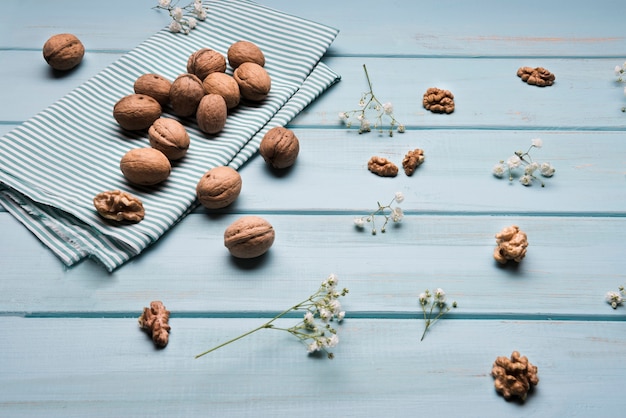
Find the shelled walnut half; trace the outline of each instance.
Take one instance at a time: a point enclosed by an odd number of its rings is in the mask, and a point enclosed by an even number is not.
[[[527,236],[525,232],[521,231],[517,225],[513,225],[505,228],[495,235],[497,247],[494,250],[494,255],[495,260],[502,264],[506,264],[510,260],[520,263],[524,257],[525,257],[528,245]]]
[[[144,219],[145,213],[141,200],[128,193],[118,190],[110,190],[98,194],[93,198],[93,203],[98,213],[106,219],[122,222],[125,221],[134,223],[138,223]]]
[[[508,400],[516,397],[522,401],[526,400],[529,390],[538,384],[539,380],[537,373],[538,371],[537,367],[530,363],[526,356],[521,356],[518,351],[513,351],[511,357],[501,356],[497,357],[493,365],[491,373],[495,380],[494,384],[496,391]]]
[[[517,72],[517,76],[521,78],[525,82],[530,85],[535,85],[539,87],[544,87],[553,85],[555,79],[555,75],[546,69],[542,67],[538,67],[534,68],[530,67],[520,67]]]
[[[368,162],[368,170],[382,177],[395,177],[398,173],[398,167],[394,163],[383,157],[373,156]]]
[[[424,151],[418,148],[408,152],[403,159],[402,164],[404,171],[407,176],[411,176],[419,165],[420,165],[425,161]]]
[[[455,108],[454,95],[450,91],[434,87],[428,89],[423,96],[423,107],[434,113],[444,113],[449,114],[453,112]]]

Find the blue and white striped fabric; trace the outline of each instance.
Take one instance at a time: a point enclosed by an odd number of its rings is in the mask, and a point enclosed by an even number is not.
[[[214,166],[227,165],[237,169],[256,153],[263,135],[272,127],[285,125],[320,94],[339,79],[338,75],[319,61],[338,33],[336,29],[273,10],[248,1],[223,0],[210,4],[209,17],[187,36],[162,30],[94,77],[45,110],[0,139],[0,203],[27,227],[69,267],[87,257],[94,258],[111,272],[152,244],[196,206],[195,187],[203,173]],[[156,187],[134,187],[127,183],[119,169],[119,160],[129,149],[150,146],[146,132],[130,133],[122,130],[113,118],[112,107],[122,97],[133,92],[134,81],[143,73],[157,73],[172,80],[186,71],[187,57],[198,49],[208,47],[226,54],[229,46],[237,40],[247,40],[259,45],[266,57],[266,69],[273,79],[269,97],[260,105],[242,104],[229,114],[224,130],[215,137],[202,133],[192,118],[182,120],[192,140],[187,156],[175,165],[167,181]],[[91,201],[97,193],[114,188],[128,191],[143,200],[146,218],[138,224],[115,226],[99,218]],[[174,118],[166,110],[163,116]]]

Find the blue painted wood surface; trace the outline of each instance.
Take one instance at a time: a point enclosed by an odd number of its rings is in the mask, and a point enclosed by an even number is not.
[[[364,417],[431,415],[477,417],[582,417],[620,414],[626,347],[624,308],[613,310],[603,301],[604,293],[626,283],[626,153],[623,85],[616,84],[612,69],[626,60],[626,45],[622,22],[626,5],[611,0],[556,2],[525,8],[495,0],[422,2],[302,2],[263,0],[263,4],[336,27],[342,31],[324,59],[343,79],[291,122],[302,147],[296,166],[282,175],[270,171],[258,155],[242,167],[243,193],[234,205],[216,214],[198,208],[141,256],[111,274],[89,261],[68,270],[8,213],[0,210],[0,388],[0,416],[251,416],[317,416],[322,413]],[[81,84],[168,23],[167,14],[150,9],[155,2],[114,0],[87,4],[73,0],[48,1],[5,1],[0,19],[0,134],[4,134]],[[307,357],[304,347],[288,335],[266,330],[196,361],[193,355],[256,326],[307,295],[332,271],[350,291],[343,304],[347,311],[334,361]],[[341,125],[336,114],[356,107],[359,95],[367,89],[361,65],[367,64],[377,97],[393,103],[397,118],[409,127],[404,135],[360,134]],[[257,214],[273,222],[278,237],[270,252],[260,260],[240,263],[229,256],[221,241],[224,228],[241,214]],[[496,356],[509,354],[517,349],[539,367],[540,384],[524,405],[504,400],[495,393],[489,372]],[[558,173],[543,188],[509,183],[491,176],[491,167],[537,136],[545,143],[535,156],[552,162]],[[88,47],[84,63],[65,77],[54,77],[41,57],[41,47],[50,34],[74,32]],[[351,219],[366,214],[399,190],[406,194],[404,222],[377,236],[356,230]],[[518,269],[499,267],[492,258],[495,233],[509,224],[519,224],[529,235],[529,253]],[[158,298],[172,311],[172,340],[165,350],[156,350],[135,322],[142,308]],[[417,300],[419,292],[441,286],[460,305],[419,341],[423,327]],[[427,160],[412,177],[378,178],[367,171],[367,159],[378,154],[399,163],[407,150],[423,147]],[[420,106],[423,91],[434,86],[453,91],[457,107],[452,115],[431,115]],[[556,74],[556,85],[543,89],[526,85],[514,74],[519,66],[544,66]]]

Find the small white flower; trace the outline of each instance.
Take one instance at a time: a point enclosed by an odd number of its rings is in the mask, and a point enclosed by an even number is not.
[[[541,164],[540,168],[540,172],[542,176],[547,177],[551,177],[554,175],[555,171],[554,167],[549,163],[545,162]]]
[[[308,310],[304,316],[303,323],[304,321],[305,325],[313,325],[314,323],[314,316],[312,312],[309,311]]]
[[[532,182],[532,178],[530,175],[526,174],[521,177],[520,177],[519,181],[522,185],[527,186],[529,186]]]
[[[539,164],[535,162],[528,164],[525,168],[525,174],[528,175],[532,175],[535,171],[539,169]]]
[[[419,301],[421,305],[426,305],[428,302],[429,297],[427,293],[424,292],[419,295]]]
[[[332,317],[332,312],[325,308],[323,308],[319,310],[319,314],[320,318],[323,322],[329,322]]]
[[[166,8],[170,6],[171,0],[159,0],[159,4],[158,2],[159,7]],[[618,68],[617,66],[616,68]]]
[[[318,340],[315,340],[308,345],[307,348],[308,353],[312,353],[318,351],[322,348],[322,346]]]
[[[338,315],[341,310],[341,303],[336,298],[329,303],[329,306],[328,306],[334,315]]]
[[[543,144],[543,142],[541,138],[535,138],[531,140],[532,146],[536,147],[537,148],[541,148]]]
[[[339,340],[338,336],[335,334],[334,334],[330,337],[325,339],[324,344],[325,346],[330,348],[334,347],[338,344]]]
[[[182,8],[178,7],[175,7],[171,13],[172,17],[175,21],[181,21],[183,17],[183,12]]]
[[[440,288],[437,288],[434,292],[434,297],[435,301],[441,304],[445,302],[446,298],[446,295],[444,290]]]
[[[363,118],[362,120],[361,118],[361,124],[359,130],[359,132],[370,132],[371,130],[370,123],[367,119]]]
[[[337,314],[336,318],[338,322],[341,322],[345,317],[346,312],[344,311],[342,311]]]
[[[616,310],[617,306],[622,304],[623,303],[623,299],[622,295],[618,292],[612,291],[610,291],[606,293],[605,298],[608,303]]]
[[[393,222],[400,222],[402,219],[404,215],[402,209],[399,207],[394,207],[392,210],[391,216]]]
[[[195,0],[194,3],[194,12],[199,12],[203,10],[202,0]]]
[[[170,23],[169,27],[169,31],[175,33],[177,33],[181,31],[182,27],[179,22],[178,22],[174,20]]]
[[[205,9],[203,9],[199,11],[194,12],[198,20],[204,21],[207,17],[207,13]]]
[[[509,168],[513,169],[519,167],[521,164],[521,160],[519,156],[515,155],[513,155],[507,160],[507,164]]]
[[[506,167],[503,163],[499,163],[495,165],[492,170],[494,176],[501,178],[503,177],[506,169]]]
[[[392,103],[388,102],[383,105],[383,110],[385,114],[389,115],[393,113],[393,107]]]
[[[193,17],[189,17],[187,20],[187,22],[189,29],[194,29],[197,25],[197,19]]]
[[[401,192],[396,192],[395,195],[395,201],[398,203],[402,203],[404,200],[404,194]]]
[[[362,228],[364,227],[365,222],[363,218],[355,218],[354,221],[354,223],[357,227]]]
[[[338,284],[338,277],[333,273],[332,273],[328,276],[327,281],[328,286],[332,289]]]
[[[399,133],[404,133],[405,131],[405,126],[404,124],[400,124],[399,126],[398,124],[397,131]]]
[[[339,112],[338,117],[343,120],[348,119],[348,116],[346,112]]]
[[[618,66],[615,66],[614,72],[615,70],[615,75],[618,76],[622,73],[622,67]]]

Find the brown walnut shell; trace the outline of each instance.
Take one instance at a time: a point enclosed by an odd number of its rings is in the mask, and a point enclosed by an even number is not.
[[[208,74],[215,72],[225,72],[226,68],[226,60],[222,54],[210,48],[203,48],[196,51],[188,57],[187,68],[187,72],[196,75],[200,80],[204,80]]]
[[[141,200],[128,193],[117,190],[110,190],[98,194],[94,197],[93,204],[97,211],[103,218],[120,222],[125,221],[136,223],[144,219],[145,213]]]
[[[170,94],[170,103],[174,114],[183,117],[188,117],[194,115],[201,100],[205,94],[201,80],[195,75],[186,73],[178,76],[171,85]]]
[[[228,64],[234,69],[238,68],[243,62],[253,62],[263,67],[265,64],[265,56],[259,47],[254,43],[247,41],[237,41],[230,46],[227,52]]]
[[[256,63],[250,62],[244,62],[234,72],[233,76],[238,84],[240,89],[241,97],[251,101],[263,101],[267,96],[271,88],[271,78],[265,69]]]
[[[170,160],[177,160],[183,158],[187,153],[190,143],[190,138],[185,128],[181,123],[174,119],[161,117],[154,122],[148,130],[149,140],[152,147],[162,152]]]
[[[114,105],[113,114],[114,117],[121,127],[127,130],[143,130],[148,128],[162,115],[162,109],[159,103],[153,98],[149,96],[141,94],[131,94],[122,98]]]
[[[82,61],[85,51],[84,46],[80,40],[73,34],[63,33],[54,35],[47,40],[43,47],[43,56],[47,63],[55,70],[66,71],[76,67]]]
[[[269,130],[264,136],[260,144],[259,151],[266,163],[275,168],[281,169],[292,166],[295,162],[299,153],[299,141],[293,131],[283,127],[276,127]]]
[[[226,103],[228,109],[232,109],[238,105],[240,101],[240,92],[238,84],[232,76],[225,73],[215,72],[208,75],[203,81],[203,87],[206,94],[217,94],[223,97]]]
[[[244,216],[231,224],[224,232],[224,244],[234,257],[247,259],[258,257],[264,254],[269,250],[273,243],[275,238],[275,232],[271,224],[264,219],[256,216]]]
[[[196,118],[199,129],[205,133],[210,134],[217,134],[223,129],[226,123],[228,111],[226,103],[223,97],[217,94],[208,94],[203,97],[197,109]]]
[[[162,152],[152,148],[137,148],[129,151],[123,156],[120,162],[120,169],[127,180],[131,183],[137,185],[155,185],[165,180],[169,177],[171,170],[171,166],[170,162]]]
[[[218,209],[226,207],[235,201],[241,192],[242,184],[242,180],[240,174],[233,168],[226,166],[220,166],[208,170],[201,178],[197,184],[196,189],[196,194],[199,201],[203,206],[209,209]]]
[[[154,98],[163,107],[169,103],[170,97],[171,82],[167,79],[157,74],[148,73],[150,74],[144,74],[137,78],[134,84],[134,91],[138,94],[144,94]]]

